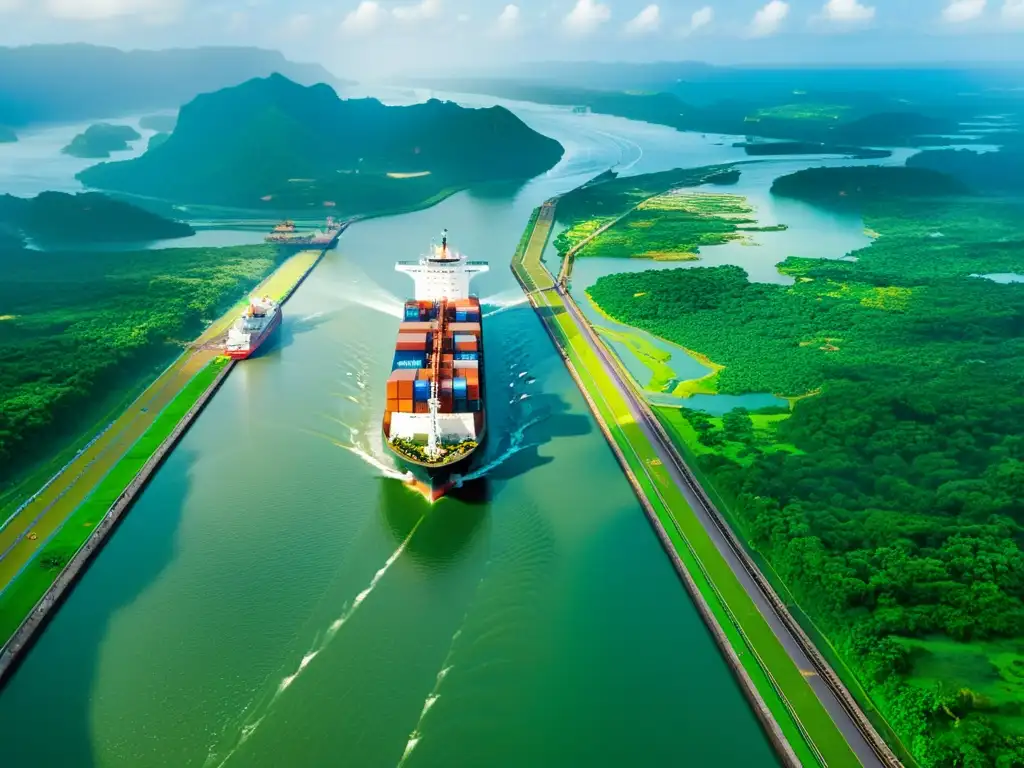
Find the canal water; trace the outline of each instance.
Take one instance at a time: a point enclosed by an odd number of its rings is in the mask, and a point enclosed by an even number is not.
[[[531,106],[522,117],[566,145],[567,155],[555,170],[523,186],[499,186],[460,194],[427,211],[360,223],[349,230],[289,303],[278,343],[239,366],[154,479],[0,695],[0,734],[5,768],[53,766],[373,766],[776,765],[767,741],[668,561],[588,410],[509,271],[509,261],[533,207],[617,163],[639,172],[688,164],[704,156],[690,138],[667,129]],[[393,262],[416,257],[445,226],[455,247],[492,265],[473,285],[485,302],[487,404],[490,438],[477,479],[460,496],[430,505],[395,480],[381,445],[379,423],[401,300],[412,287]],[[727,160],[732,148],[711,146],[704,153]]]

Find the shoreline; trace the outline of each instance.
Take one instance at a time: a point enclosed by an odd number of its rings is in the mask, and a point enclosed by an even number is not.
[[[0,648],[0,688],[8,680],[51,617],[128,511],[139,494],[188,430],[233,369],[237,362],[202,347],[227,330],[244,299],[214,322],[190,345],[191,349],[179,356],[133,403],[137,402],[169,372],[184,371],[197,359],[202,366],[177,387],[171,398],[142,433],[138,435],[102,476],[86,489],[86,493],[49,536],[36,549],[0,592],[0,599],[17,602],[16,590],[30,574],[27,570],[38,565],[48,546],[56,540],[76,513],[84,509],[105,482],[125,467],[131,468],[138,458],[130,455],[133,450],[155,438],[161,440],[107,508],[102,518],[86,535],[69,560],[65,563],[27,613],[18,616],[19,623]],[[280,304],[287,301],[326,255],[327,248],[317,251],[302,251],[288,258],[246,295],[262,291],[276,293]],[[194,397],[187,410],[175,423],[169,434],[161,435],[167,425],[162,423],[163,416],[172,416],[180,398]],[[203,376],[208,376],[218,366],[222,366],[200,392],[188,392],[189,388]],[[59,482],[61,477],[85,452],[81,453],[34,495]],[[91,441],[96,442],[109,431],[110,425]],[[28,584],[26,597],[34,597],[33,585]],[[66,488],[65,493],[78,479],[77,475]]]

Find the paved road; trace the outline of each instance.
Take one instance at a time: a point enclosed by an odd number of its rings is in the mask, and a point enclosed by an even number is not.
[[[883,763],[850,715],[826,683],[814,670],[814,665],[804,652],[798,640],[780,618],[759,586],[750,575],[730,542],[718,526],[713,513],[694,489],[689,478],[681,467],[682,459],[673,447],[665,443],[659,431],[650,421],[647,411],[641,406],[634,388],[627,382],[604,348],[588,331],[587,321],[580,314],[572,301],[564,301],[567,311],[580,331],[580,338],[592,347],[607,374],[620,390],[628,404],[631,414],[646,436],[706,530],[797,666],[808,677],[810,685],[845,737],[861,763],[868,768],[883,768]]]

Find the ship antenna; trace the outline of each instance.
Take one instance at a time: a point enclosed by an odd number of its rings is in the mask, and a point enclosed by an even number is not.
[[[447,250],[447,234],[448,230],[444,229],[442,232],[442,252],[446,254]]]

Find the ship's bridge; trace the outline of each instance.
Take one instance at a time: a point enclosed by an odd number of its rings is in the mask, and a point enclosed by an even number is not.
[[[469,283],[473,276],[490,270],[488,264],[482,261],[470,261],[448,248],[446,234],[440,246],[434,247],[430,255],[415,261],[404,261],[396,263],[396,271],[410,275],[415,283],[414,299],[425,301],[435,301],[444,298],[455,300],[469,297]]]

